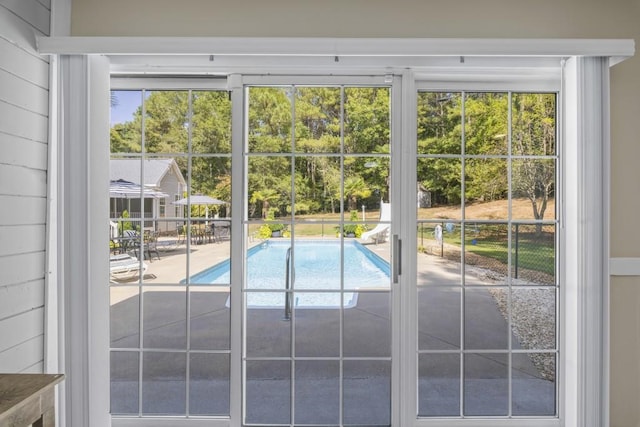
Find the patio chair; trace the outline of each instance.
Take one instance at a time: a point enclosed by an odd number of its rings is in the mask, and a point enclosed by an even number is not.
[[[128,254],[121,254],[110,257],[110,275],[111,281],[115,281],[117,282],[130,280],[140,275],[141,267],[139,259]],[[146,263],[142,263],[142,275],[146,271],[147,267]]]
[[[211,223],[212,234],[214,242],[220,242],[224,240],[228,240],[230,236],[231,221],[226,219],[214,219]]]
[[[182,225],[183,224],[178,224],[176,228],[176,237],[177,235],[176,246],[177,246],[181,244],[186,244],[187,233],[186,226]]]
[[[152,261],[152,253],[155,253],[159,261],[160,260],[160,256],[158,248],[158,234],[155,230],[150,232],[145,232],[144,239],[145,249],[150,261]]]
[[[379,223],[371,230],[363,233],[360,238],[362,241],[366,241],[372,238],[376,244],[386,241],[388,234],[390,226],[389,222],[391,218],[391,208],[390,203],[381,202]]]

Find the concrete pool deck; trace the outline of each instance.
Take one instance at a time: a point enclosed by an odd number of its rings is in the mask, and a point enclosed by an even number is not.
[[[157,350],[187,348],[187,324],[193,350],[222,351],[229,349],[230,312],[226,305],[228,291],[190,288],[196,297],[190,299],[191,317],[186,319],[187,300],[183,286],[173,286],[186,277],[186,250],[184,246],[173,251],[160,252],[160,259],[146,260],[144,311],[144,347],[155,350],[141,353],[144,360],[142,409],[147,414],[185,414],[186,360],[184,351],[175,353]],[[454,353],[420,355],[419,386],[420,391],[419,412],[424,415],[455,416],[460,414],[460,356],[456,352],[461,342],[460,311],[460,290],[450,286],[460,284],[460,264],[419,253],[418,272],[420,311],[418,321],[420,349],[449,350]],[[389,419],[389,363],[385,360],[391,353],[390,303],[387,294],[360,292],[356,308],[344,309],[342,355],[355,359],[344,361],[344,423],[363,425],[386,425]],[[247,422],[338,424],[339,362],[331,360],[295,362],[295,421],[289,420],[290,406],[291,363],[285,360],[247,362]],[[340,356],[340,311],[333,309],[295,309],[293,322],[283,320],[282,309],[254,309],[247,312],[247,356],[258,358],[285,358],[291,356],[291,340],[294,333],[296,358],[330,358]],[[508,408],[508,361],[505,354],[489,353],[465,355],[464,412],[469,415],[506,415]],[[465,291],[464,302],[469,321],[464,324],[467,349],[506,349],[510,338],[514,349],[520,345],[490,293],[481,287]],[[229,407],[228,386],[228,354],[191,354],[189,385],[191,414],[223,413]],[[555,411],[555,382],[544,380],[527,355],[518,355],[512,362],[513,414],[552,415]],[[114,348],[137,348],[139,344],[139,286],[125,283],[111,285],[112,343]],[[112,363],[112,405],[115,413],[138,413],[138,353],[122,351]],[[229,257],[229,241],[192,246],[190,251],[189,274],[197,273]],[[389,244],[365,245],[384,259],[389,259]],[[469,276],[471,283],[483,284],[482,279]],[[354,360],[368,357],[382,360]]]

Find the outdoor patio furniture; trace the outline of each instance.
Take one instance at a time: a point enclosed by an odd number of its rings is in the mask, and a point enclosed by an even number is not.
[[[215,219],[211,221],[211,227],[213,239],[214,242],[220,242],[230,237],[230,233],[231,221],[227,219]]]
[[[191,245],[197,245],[201,244],[206,243],[208,233],[210,232],[203,226],[199,225],[192,225],[191,230]]]
[[[121,254],[110,257],[110,277],[112,281],[123,281],[130,280],[140,275],[141,268],[141,264],[138,258],[135,257],[128,254]],[[142,263],[142,275],[146,271],[147,267],[146,263]]]
[[[152,260],[152,253],[155,253],[159,261],[160,259],[160,255],[158,249],[158,233],[155,231],[144,232],[144,245],[145,251],[148,256],[150,261]]]
[[[131,230],[125,230],[122,236],[115,237],[110,239],[110,246],[112,253],[117,254],[125,254],[129,251],[134,251],[138,249],[139,243],[139,237],[135,231]]]

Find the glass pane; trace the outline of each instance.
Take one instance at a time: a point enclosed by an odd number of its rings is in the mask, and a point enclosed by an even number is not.
[[[281,239],[271,239],[258,245],[253,246],[247,253],[246,265],[247,271],[247,279],[246,288],[254,290],[273,289],[284,290],[286,286],[287,263],[287,259],[291,242],[291,238],[283,238]],[[283,295],[278,293],[266,294],[257,295],[253,294],[248,294],[247,299],[249,303],[249,307],[260,306],[266,307],[271,306],[276,306],[284,303]],[[289,262],[292,261],[289,254]],[[292,277],[290,274],[290,281]]]
[[[554,159],[536,159],[526,158],[524,159],[514,159],[512,163],[512,182],[513,190],[512,215],[514,219],[551,220],[555,219],[555,193],[556,163]]]
[[[294,294],[292,305],[295,311],[295,355],[301,357],[336,357],[340,355],[340,293],[302,293],[298,292]]]
[[[231,267],[230,256],[230,229],[231,221],[224,219],[209,219],[196,226],[192,226],[191,237],[193,244],[189,259],[191,276],[189,280],[191,284],[203,284],[225,285],[230,284],[230,271]]]
[[[308,239],[296,239],[292,248],[291,257],[294,269],[290,271],[292,289],[311,290],[341,290],[341,263],[342,259],[341,242],[337,239],[326,240]],[[340,307],[340,299],[338,294],[329,294],[325,299],[316,294],[296,294],[295,298],[300,300],[294,305],[311,306]]]
[[[191,247],[195,248],[205,244],[213,243],[213,235],[211,226],[209,225],[209,221],[202,217],[193,217],[190,222],[190,239]],[[195,215],[202,215],[202,212],[201,212]]]
[[[500,159],[493,158],[489,159],[467,159],[465,165],[465,219],[487,219],[491,220],[500,219],[507,219],[509,216],[507,159]]]
[[[418,219],[461,219],[461,201],[462,187],[461,180],[462,172],[461,159],[437,158],[419,158],[417,162],[418,194]]]
[[[220,253],[230,255],[231,229],[231,225],[232,223],[230,218],[222,216],[223,214],[222,212],[217,219],[214,215],[214,219],[209,221],[209,225],[211,228],[211,232],[213,236],[213,243],[223,244],[222,249],[217,249],[216,253]]]
[[[366,218],[366,210],[379,210],[382,202],[388,202],[390,195],[389,191],[390,159],[388,156],[380,157],[347,157],[344,157],[344,180],[343,185],[344,207],[344,221],[349,222],[355,222],[362,221],[362,207],[365,206],[365,220]],[[390,215],[386,220],[390,220]],[[374,219],[379,221],[379,217]]]
[[[186,291],[184,287],[143,287],[143,344],[145,348],[180,349],[186,349],[186,321],[187,317],[186,302]]]
[[[295,98],[295,113],[296,117],[295,132],[295,148],[296,152],[317,153],[335,153],[340,151],[341,145],[340,137],[341,133],[340,125],[341,115],[341,88],[319,87],[296,87]]]
[[[139,414],[139,352],[119,352],[111,351],[110,371],[111,379],[110,385],[111,389],[110,397],[111,408],[110,410],[111,414]]]
[[[128,219],[128,213],[125,208],[122,216],[118,218],[112,218],[110,221],[110,241],[109,245],[110,251],[109,263],[110,273],[109,279],[112,284],[135,284],[140,282],[146,273],[149,264],[140,259],[140,250],[142,242],[142,236],[138,231],[141,224],[140,221]],[[145,279],[150,279],[151,275],[147,274]],[[116,206],[111,209],[118,209]],[[139,206],[139,198],[137,201]],[[112,201],[117,199],[112,198]]]
[[[148,266],[145,281],[150,284],[180,284],[184,283],[186,277],[187,257],[187,241],[184,231],[184,227],[181,221],[173,220],[159,220],[154,222],[149,231],[145,231],[143,238],[145,244],[144,251],[145,261]],[[165,212],[173,211],[172,204],[166,207]],[[198,253],[192,252],[191,254],[192,258],[202,256]]]
[[[140,343],[139,327],[140,325],[140,306],[139,287],[125,286],[110,286],[110,346],[113,348],[140,348]]]
[[[186,353],[149,352],[143,352],[143,363],[142,410],[143,414],[168,415],[182,415],[186,413]]]
[[[464,332],[465,338],[465,348],[468,349],[508,350],[508,325],[505,317],[506,311],[506,307],[499,306],[497,302],[500,300],[500,294],[508,292],[502,288],[467,288],[464,293],[465,299],[464,304],[465,328]]]
[[[246,361],[246,381],[245,385],[246,403],[246,414],[245,423],[272,424],[289,424],[291,420],[291,361]]]
[[[295,160],[295,176],[294,191],[295,197],[294,208],[297,221],[339,220],[340,202],[340,193],[341,187],[340,182],[341,174],[340,157],[315,156],[311,157],[297,156]],[[287,206],[286,212],[289,216],[292,212],[292,206]]]
[[[418,405],[418,415],[427,417],[444,416],[460,416],[460,354],[419,354]]]
[[[418,350],[447,350],[460,348],[461,326],[460,308],[461,304],[461,291],[460,287],[436,286],[418,286]]]
[[[295,365],[295,424],[339,425],[340,387],[340,361],[297,361]]]
[[[145,236],[147,245],[146,249],[151,250],[152,261],[168,256],[174,259],[176,255],[184,253],[185,240],[179,235],[179,228],[182,224],[179,219],[158,219],[156,218]],[[175,206],[170,198],[164,199],[160,199],[160,218],[175,217],[176,213]],[[144,255],[149,259],[148,254]]]
[[[191,287],[189,292],[190,298],[190,331],[191,349],[198,350],[226,350],[230,349],[230,288],[225,286],[202,287]]]
[[[371,223],[367,225],[368,230],[355,242],[351,242],[356,249],[362,252],[368,261],[362,264],[363,268],[366,268],[368,274],[372,275],[365,279],[356,280],[357,269],[353,268],[355,263],[348,262],[350,258],[345,257],[345,264],[348,266],[345,269],[345,287],[352,288],[360,281],[359,287],[379,287],[387,289],[390,283],[390,270],[391,246],[389,243],[389,230],[390,224],[385,222],[381,222],[372,227]],[[384,210],[390,209],[390,204],[384,203],[382,209],[381,217],[385,216]],[[377,276],[375,283],[371,280],[372,276]],[[345,240],[345,247],[349,247],[349,241]]]
[[[464,416],[503,416],[508,414],[508,387],[508,355],[504,354],[464,354]]]
[[[555,285],[555,270],[556,266],[555,253],[555,225],[529,224],[514,224],[512,230],[512,276],[515,284],[534,285]]]
[[[461,94],[446,92],[418,92],[418,154],[461,154]]]
[[[330,213],[319,213],[317,214],[304,215],[303,217],[296,217],[297,223],[292,228],[292,236],[297,240],[308,239],[321,240],[327,243],[338,241],[339,236],[340,224],[337,222],[339,218],[339,213],[334,214]],[[336,253],[336,258],[340,255]]]
[[[465,154],[506,155],[508,151],[508,108],[509,98],[507,93],[485,93],[465,93]]]
[[[518,93],[512,95],[512,151],[514,155],[555,155],[556,125],[556,95],[551,93]]]
[[[465,227],[465,284],[479,284],[492,285],[506,284],[506,279],[508,271],[508,226],[505,224],[467,223]]]
[[[189,103],[189,93],[185,91],[150,91],[145,93],[145,114],[144,152],[149,153],[188,153]]]
[[[532,353],[530,354],[513,354],[512,359],[512,397],[512,414],[519,416],[551,416],[556,415],[556,386],[555,382],[556,374],[556,356],[552,353]]]
[[[231,153],[231,100],[228,92],[224,91],[194,91],[192,94],[192,120],[191,124],[192,142],[192,153]]]
[[[292,195],[291,168],[291,157],[269,157],[251,156],[248,160],[248,215],[250,219],[261,219],[266,221],[265,226],[271,231],[282,231],[285,227],[291,206]],[[260,229],[260,236],[264,238],[272,237],[268,233],[263,236]]]
[[[191,213],[191,217],[207,220],[211,218],[223,218],[227,217],[230,211],[231,187],[231,159],[228,157],[200,157],[192,159],[191,173],[192,181]]]
[[[285,292],[257,293],[247,291],[246,296],[247,300],[246,315],[245,348],[247,357],[291,357],[291,322],[286,319],[285,306]]]
[[[535,288],[511,288],[511,320],[513,332],[522,347],[529,350],[552,350],[556,348],[556,288],[543,289]]]
[[[391,357],[391,321],[390,292],[358,292],[356,305],[352,307],[345,300],[345,309],[343,313],[343,321],[344,329],[343,354],[347,357]]]
[[[389,245],[363,245],[356,241],[349,239],[344,239],[344,289],[353,290],[379,289],[388,290],[390,285]]]
[[[111,181],[110,186],[110,222],[109,226],[110,248],[111,255],[125,254],[137,247],[135,239],[129,239],[131,233],[135,233],[136,227],[140,225],[129,219],[129,213],[134,205],[137,205],[139,210],[139,200],[132,192],[128,198],[121,197],[119,183],[118,181]],[[139,190],[137,185],[133,191],[137,194]]]
[[[250,152],[272,153],[291,152],[292,143],[291,126],[292,128],[291,94],[293,89],[289,87],[250,87],[249,91],[248,132],[248,146]]]
[[[186,200],[183,199],[187,193],[188,188],[189,170],[189,160],[187,156],[183,155],[177,155],[169,157],[176,163],[170,162],[166,168],[167,164],[165,161],[164,176],[162,182],[163,185],[158,189],[168,195],[166,201],[167,205],[166,214],[167,218],[175,218],[179,220],[188,217],[189,212],[187,208]],[[175,225],[170,225],[169,231],[174,231]],[[161,158],[158,160],[165,160],[165,158]]]
[[[345,104],[344,121],[344,153],[386,153],[390,152],[390,88],[382,87],[377,88],[357,87],[349,87],[344,89]]]
[[[353,360],[343,361],[343,424],[348,425],[370,425],[381,426],[390,425],[391,379],[391,361]]]
[[[216,415],[220,416],[229,415],[230,399],[230,356],[227,354],[194,354],[190,354],[189,411],[190,415]]]
[[[418,283],[427,283],[435,285],[444,284],[462,284],[462,271],[460,266],[461,256],[461,242],[462,236],[460,223],[443,220],[442,222],[420,222],[417,227],[418,247]]]
[[[111,91],[111,112],[110,153],[141,153],[141,133],[142,125],[141,121],[142,91]]]

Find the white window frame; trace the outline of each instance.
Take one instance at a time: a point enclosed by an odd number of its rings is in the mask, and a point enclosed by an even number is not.
[[[91,261],[106,259],[108,253],[107,236],[102,226],[108,219],[107,198],[93,196],[106,193],[108,178],[108,133],[109,59],[103,55],[188,54],[245,55],[249,57],[227,57],[216,73],[228,73],[229,68],[241,72],[260,58],[282,66],[274,56],[284,55],[306,73],[318,73],[318,63],[325,64],[326,73],[335,72],[327,60],[347,62],[340,72],[358,74],[367,69],[383,75],[399,64],[403,78],[403,138],[415,138],[415,112],[411,114],[410,99],[415,90],[413,72],[424,66],[426,57],[449,65],[452,59],[481,58],[491,76],[492,61],[498,64],[505,58],[567,57],[563,67],[560,113],[563,143],[561,157],[563,174],[560,184],[563,188],[561,244],[565,249],[561,277],[564,307],[560,337],[564,350],[559,425],[570,427],[607,427],[609,422],[609,201],[610,166],[609,67],[634,53],[633,41],[627,40],[608,40],[358,39],[218,39],[96,38],[55,37],[39,39],[40,53],[60,56],[59,110],[58,187],[50,190],[51,197],[58,200],[58,233],[51,247],[59,247],[58,276],[60,303],[59,354],[67,378],[62,397],[62,412],[68,426],[109,426],[111,422],[108,411],[109,391],[108,352],[108,289],[99,285],[107,274],[106,265]],[[450,420],[447,425],[498,426],[514,423],[510,420]],[[181,58],[170,56],[163,59],[167,64],[185,72],[212,72],[200,65],[180,65]],[[403,404],[401,425],[416,425],[410,402]],[[537,420],[517,420],[519,426],[538,426]],[[410,267],[404,259],[403,271]],[[481,74],[480,66],[473,75]]]

